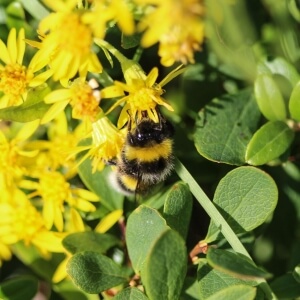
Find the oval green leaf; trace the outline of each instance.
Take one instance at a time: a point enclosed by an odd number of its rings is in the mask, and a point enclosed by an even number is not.
[[[141,205],[130,215],[127,222],[126,235],[126,240],[128,251],[129,256],[131,260],[133,267],[136,273],[139,274],[143,267],[144,263],[148,256],[152,246],[160,236],[168,227],[165,220],[158,212],[158,211],[147,206]]]
[[[33,299],[36,294],[38,290],[38,280],[35,278],[31,276],[19,276],[21,277],[11,279],[6,281],[2,282],[0,286],[0,299],[3,300],[16,300]]]
[[[277,187],[273,179],[266,173],[254,167],[240,167],[228,173],[219,183],[215,192],[213,201],[218,208],[225,219],[235,232],[236,234],[250,231],[264,223],[273,212],[276,206],[278,198],[278,192]],[[219,230],[212,221],[211,221],[205,241],[210,242],[214,240],[218,237]]]
[[[255,89],[255,96],[259,107],[261,112],[267,119],[271,121],[280,120],[285,120],[287,116],[285,104],[284,99],[282,95],[280,90],[273,79],[271,75],[267,75],[259,75],[256,80],[254,85]]]
[[[258,70],[259,74],[267,74],[280,75],[288,79],[291,84],[291,86],[293,86],[299,81],[300,77],[296,69],[291,63],[287,62],[284,58],[280,57],[276,57],[276,58],[270,60],[266,58],[265,59],[259,66],[258,64]]]
[[[73,280],[74,284],[87,293],[96,294],[118,285],[126,282],[128,279],[124,272],[122,268],[118,265],[111,259],[97,252],[87,251],[83,251],[85,252],[80,252],[71,257],[67,265],[67,272]]]
[[[142,270],[141,277],[143,283],[145,287],[146,293],[150,300],[164,299],[165,300],[178,300],[180,296],[186,274],[187,266],[187,250],[184,241],[178,233],[168,228],[155,242],[145,262],[145,266]]]
[[[168,224],[171,228],[175,230],[185,239],[187,235],[188,230],[192,211],[193,199],[189,189],[187,185],[181,182],[174,184],[172,188],[168,194],[164,206],[163,215]]]
[[[291,94],[289,102],[289,110],[292,118],[296,120],[296,121],[300,121],[300,82],[298,82],[296,86],[294,88]]]
[[[70,234],[62,240],[63,245],[70,253],[74,254],[78,252],[85,251],[93,251],[101,253],[105,253],[109,249],[112,247],[120,244],[120,241],[114,236],[110,234],[103,234],[95,232],[78,232],[76,233]]]
[[[199,299],[206,299],[219,291],[231,286],[236,285],[241,285],[239,284],[255,286],[257,283],[256,281],[242,280],[244,279],[237,278],[213,268],[202,260],[200,261],[198,266],[197,277],[199,289]]]
[[[232,276],[245,280],[256,280],[264,278],[270,278],[271,274],[256,266],[252,260],[245,256],[239,253],[232,252],[227,250],[217,249],[210,247],[207,253],[207,262],[214,268],[218,270],[226,273]]]
[[[267,123],[260,128],[254,135],[249,143],[247,147],[246,154],[245,158],[247,163],[255,166],[262,165],[271,161],[272,160],[277,158],[286,151],[287,151],[292,142],[294,138],[294,133],[287,124],[281,121],[273,121]]]
[[[252,137],[253,133],[256,131],[258,122],[261,115],[251,90],[247,89],[234,95],[226,95],[220,98],[213,99],[211,103],[206,106],[204,110],[200,112],[196,124],[196,129],[194,137],[195,141],[195,145],[199,153],[206,158],[213,161],[226,163],[236,165],[243,165],[245,162],[245,154],[247,145]]]
[[[133,287],[130,287],[123,290],[114,297],[113,300],[148,300],[148,297],[141,291],[137,288]]]
[[[207,300],[211,300],[230,299],[248,300],[252,300],[255,299],[256,293],[256,288],[250,286],[244,285],[236,285],[234,286],[230,286],[220,291],[208,298],[207,299]]]

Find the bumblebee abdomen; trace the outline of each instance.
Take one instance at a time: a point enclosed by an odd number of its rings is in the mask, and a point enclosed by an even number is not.
[[[124,157],[127,161],[131,161],[136,160],[139,162],[151,162],[157,160],[162,157],[162,158],[167,159],[172,155],[172,140],[170,139],[166,139],[160,143],[156,143],[147,147],[134,147],[128,144],[124,147]]]

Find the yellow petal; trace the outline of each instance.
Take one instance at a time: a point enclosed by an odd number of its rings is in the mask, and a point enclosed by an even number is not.
[[[60,208],[61,207],[55,206],[54,207],[54,224],[58,231],[61,232],[63,231],[63,228],[64,224],[62,212]]]
[[[122,96],[124,96],[124,93],[122,88],[118,86],[114,85],[110,86],[109,86],[101,90],[101,98],[114,98]]]
[[[36,235],[32,241],[33,244],[40,248],[48,251],[58,253],[62,253],[66,251],[62,245],[62,240],[66,234],[49,231],[41,231],[36,234]]]
[[[26,140],[36,131],[40,124],[40,121],[38,120],[34,120],[34,121],[26,123],[23,126],[16,136],[15,139],[20,141],[24,141]]]
[[[69,231],[72,232],[80,232],[85,230],[85,226],[83,221],[80,215],[76,209],[72,208],[71,207],[70,222],[70,226]]]
[[[16,29],[14,28],[13,27],[10,31],[7,42],[7,46],[9,54],[10,59],[10,63],[16,63],[17,59],[17,51],[16,34]]]
[[[182,68],[183,65],[179,65],[179,66],[170,72],[170,73],[158,84],[162,87],[168,83],[173,79],[181,74],[186,71],[186,68]]]
[[[41,120],[41,124],[44,124],[49,122],[54,119],[57,115],[63,111],[68,104],[69,102],[69,100],[66,100],[55,103],[51,107],[45,114]]]
[[[60,90],[56,90],[47,95],[44,99],[45,103],[49,104],[62,101],[65,100],[70,99],[70,98],[72,94],[70,90],[68,89],[58,89]]]
[[[112,212],[107,215],[101,220],[97,226],[96,225],[95,231],[100,233],[104,233],[110,229],[122,216],[123,214],[123,210],[119,209]]]
[[[66,257],[58,266],[56,269],[56,270],[53,275],[52,280],[53,283],[57,283],[61,281],[67,277],[66,267],[69,259],[69,257]]]
[[[31,87],[36,87],[46,82],[53,74],[53,70],[50,69],[46,71],[41,73],[33,78],[30,82],[29,85]]]
[[[29,180],[20,180],[22,181],[18,182],[18,187],[23,188],[21,189],[32,190],[36,190],[39,186],[38,182],[33,181]]]
[[[43,211],[42,213],[44,221],[46,228],[50,230],[52,228],[54,220],[54,204],[52,202],[48,201],[44,201]]]
[[[87,201],[83,199],[79,198],[77,199],[76,200],[76,208],[82,211],[87,212],[92,212],[96,210],[95,206],[88,201]]]
[[[24,28],[21,28],[19,32],[18,38],[17,41],[17,49],[18,53],[17,54],[17,63],[21,65],[22,65],[22,63],[25,51],[25,33]]]
[[[2,243],[0,245],[0,259],[9,260],[11,259],[12,255],[12,253],[9,247],[6,245]]]
[[[32,70],[32,72],[35,72],[41,69],[47,65],[49,63],[49,59],[50,53],[49,53],[46,51],[41,51],[39,50],[32,58],[28,67],[28,69]]]
[[[146,82],[146,86],[151,87],[154,85],[157,79],[158,75],[158,68],[156,67],[154,67],[150,72],[147,77]]]
[[[10,60],[9,54],[6,46],[2,40],[0,40],[0,60],[6,64],[8,64]]]
[[[99,196],[98,196],[94,193],[90,191],[83,189],[78,188],[75,192],[76,194],[77,195],[82,198],[93,202],[98,202],[99,200]]]

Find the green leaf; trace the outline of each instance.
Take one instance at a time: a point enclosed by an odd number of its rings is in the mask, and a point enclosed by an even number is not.
[[[298,281],[294,278],[293,274],[289,273],[277,278],[273,281],[271,282],[270,286],[273,291],[278,298],[279,299],[297,299],[300,295],[300,285]]]
[[[261,112],[267,119],[271,121],[280,120],[285,120],[287,117],[285,102],[280,90],[277,85],[275,81],[273,80],[272,76],[263,74],[258,76],[255,82],[255,96],[259,107]]]
[[[19,276],[21,277],[11,279],[6,281],[2,282],[0,286],[0,299],[3,300],[29,300],[33,299],[38,290],[38,280],[35,278],[31,276]]]
[[[192,211],[193,199],[189,189],[187,185],[181,182],[177,183],[172,188],[168,194],[165,202],[164,207],[163,215],[168,224],[171,228],[175,230],[185,239],[187,235],[190,220]]]
[[[131,260],[133,267],[136,273],[139,274],[142,269],[151,249],[153,245],[160,236],[168,227],[165,220],[162,217],[155,209],[141,205],[130,215],[127,222],[126,235],[126,240],[128,251],[129,256]]]
[[[200,112],[196,125],[195,140],[195,145],[199,153],[206,158],[213,161],[226,163],[236,165],[241,165],[245,163],[245,154],[247,145],[256,129],[260,116],[260,111],[250,89],[248,89],[234,95],[226,95],[220,98],[213,99],[211,103],[206,106],[204,110]]]
[[[87,159],[78,166],[78,173],[81,179],[87,188],[99,196],[101,204],[105,206],[109,211],[112,211],[123,208],[123,204],[124,196],[118,192],[111,186],[109,178],[110,172],[112,172],[110,167],[106,167],[102,172],[96,171],[94,174],[92,171],[91,159]]]
[[[6,22],[9,28],[15,28],[18,30],[22,28],[23,28],[27,31],[33,30],[31,28],[26,21],[24,9],[18,1],[14,1],[8,5],[6,9]]]
[[[296,86],[294,88],[291,94],[289,102],[289,110],[292,118],[296,120],[296,121],[300,121],[300,82],[298,82]]]
[[[234,285],[236,286],[231,286],[224,289],[215,294],[208,298],[206,299],[209,300],[229,299],[249,300],[251,300],[255,299],[256,293],[256,288],[250,286],[244,285]]]
[[[239,253],[232,252],[227,250],[217,249],[210,247],[208,250],[206,258],[208,263],[214,268],[218,270],[226,273],[232,276],[245,280],[258,280],[262,278],[270,278],[271,274],[258,267],[247,257]]]
[[[165,300],[178,300],[181,292],[187,269],[187,252],[184,241],[178,233],[168,228],[155,242],[145,262],[145,266],[142,270],[141,277],[143,283],[145,287],[146,293],[150,300],[164,299]]]
[[[109,249],[114,246],[120,244],[120,241],[114,236],[110,234],[103,234],[95,232],[79,232],[70,234],[65,238],[63,240],[63,245],[70,253],[74,254],[78,252],[85,251],[93,251],[98,252],[103,254]]]
[[[206,299],[219,291],[231,286],[243,284],[244,285],[249,285],[253,286],[257,284],[255,281],[245,280],[238,278],[234,277],[231,275],[218,270],[213,268],[205,262],[206,261],[201,260],[198,266],[197,277],[199,289],[199,297],[196,299]],[[221,299],[223,298],[218,298]]]
[[[270,121],[262,126],[254,135],[250,141],[247,147],[245,158],[247,163],[255,166],[262,165],[271,161],[272,160],[277,158],[287,150],[291,144],[294,138],[294,133],[287,124],[281,121]]]
[[[137,288],[133,287],[130,287],[123,290],[114,297],[113,300],[148,300],[147,296],[141,291]]]
[[[291,84],[291,86],[294,86],[300,80],[300,76],[299,75],[296,68],[291,64],[281,57],[277,57],[274,59],[270,60],[266,58],[263,62],[258,65],[258,73],[261,74],[267,74],[280,75],[286,78]]]
[[[246,166],[248,167],[239,167],[228,173],[219,183],[215,192],[213,201],[219,210],[236,234],[252,230],[264,223],[273,212],[277,204],[278,194],[277,187],[273,179],[266,173],[256,168]],[[219,230],[212,221],[211,221],[205,241],[210,242],[214,240],[218,237]]]
[[[26,101],[22,104],[18,106],[14,106],[6,108],[0,109],[0,119],[9,121],[24,122],[29,122],[38,119],[42,118],[50,106],[44,103],[43,99],[50,91],[49,87],[41,86],[43,87],[38,87],[29,91],[27,97]]]
[[[99,293],[113,287],[126,282],[128,279],[124,272],[122,268],[118,265],[111,259],[97,252],[89,251],[83,251],[85,252],[80,252],[71,257],[67,265],[67,272],[70,276],[76,285],[83,290],[88,293],[94,294]]]

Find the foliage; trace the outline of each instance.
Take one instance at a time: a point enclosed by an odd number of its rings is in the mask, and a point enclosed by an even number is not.
[[[300,299],[300,244],[299,240],[300,208],[300,75],[299,34],[300,10],[297,0],[270,1],[201,0],[133,1],[21,0],[17,1],[0,1],[0,186],[1,190],[0,209],[2,213],[0,224],[1,299],[32,299],[42,294],[45,299],[185,300],[216,299]],[[117,159],[122,155],[128,122],[135,127],[145,114],[155,123],[159,120],[158,108],[175,126],[174,149],[174,172],[165,182],[151,187],[147,194],[122,195],[110,183]]]

